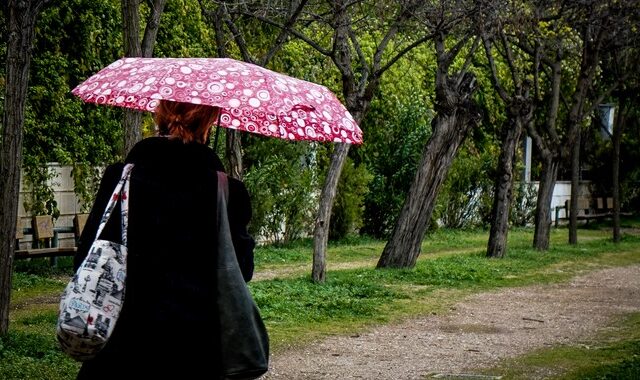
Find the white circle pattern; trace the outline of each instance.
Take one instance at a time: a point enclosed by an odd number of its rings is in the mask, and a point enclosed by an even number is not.
[[[220,126],[273,137],[295,140],[329,141],[356,144],[362,144],[362,132],[349,112],[333,93],[323,86],[295,78],[244,62],[225,58],[122,58],[98,72],[76,87],[72,93],[87,102],[117,106],[153,112],[160,99],[221,107]]]

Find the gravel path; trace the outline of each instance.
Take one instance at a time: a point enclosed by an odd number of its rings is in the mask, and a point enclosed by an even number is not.
[[[310,380],[333,379],[409,380],[430,378],[437,374],[473,374],[474,369],[495,365],[501,359],[517,356],[537,348],[582,341],[599,329],[606,328],[612,319],[622,314],[640,311],[640,265],[594,271],[561,284],[504,289],[472,296],[457,304],[447,314],[428,316],[393,325],[381,326],[359,335],[331,337],[299,349],[293,349],[272,357],[270,371],[260,379]],[[544,379],[546,374],[531,374],[531,379]]]

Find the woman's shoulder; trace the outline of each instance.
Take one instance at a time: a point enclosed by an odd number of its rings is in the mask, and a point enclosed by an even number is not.
[[[127,156],[126,161],[128,163],[163,166],[166,167],[202,167],[213,168],[216,170],[223,170],[223,165],[215,152],[210,148],[203,144],[192,143],[184,144],[180,140],[167,138],[167,137],[156,136],[146,138],[137,143],[131,150]]]
[[[102,182],[111,183],[115,181],[116,182],[120,177],[125,164],[122,162],[116,162],[106,166],[102,176]]]
[[[167,150],[167,147],[169,143],[169,139],[165,137],[159,137],[155,136],[146,138],[136,143],[132,148],[128,154],[125,161],[128,163],[134,163],[149,156],[154,154],[155,152]]]

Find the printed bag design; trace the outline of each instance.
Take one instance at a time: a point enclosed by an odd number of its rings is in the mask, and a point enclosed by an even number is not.
[[[63,351],[77,360],[82,361],[93,358],[106,344],[114,328],[124,301],[126,273],[127,241],[129,177],[133,165],[128,165],[124,168],[122,176],[105,210],[96,234],[96,239],[92,244],[87,256],[61,295],[57,328],[57,337]],[[121,200],[122,219],[122,244],[99,238],[118,200]]]

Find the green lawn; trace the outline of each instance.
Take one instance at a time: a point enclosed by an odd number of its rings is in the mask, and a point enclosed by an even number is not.
[[[273,352],[277,353],[284,348],[304,344],[328,334],[352,333],[375,324],[389,323],[397,320],[426,313],[444,313],[450,305],[469,294],[496,288],[565,281],[577,274],[601,268],[640,263],[640,234],[625,234],[622,243],[611,243],[611,233],[603,229],[580,229],[578,246],[567,245],[567,229],[552,229],[551,250],[541,252],[530,248],[533,236],[532,229],[514,229],[509,232],[509,251],[504,259],[486,259],[484,255],[488,235],[486,231],[461,231],[439,230],[426,237],[422,247],[422,253],[415,268],[408,270],[376,270],[375,266],[384,246],[384,241],[358,238],[330,244],[327,255],[328,267],[326,284],[314,284],[310,279],[312,256],[311,242],[301,242],[288,247],[259,247],[256,252],[256,280],[249,285],[260,308],[270,334]],[[70,260],[60,260],[58,268],[53,270],[45,263],[34,260],[30,263],[20,262],[14,275],[9,335],[0,340],[0,379],[74,379],[79,365],[66,357],[57,347],[54,333],[58,297],[70,275]],[[629,367],[638,374],[638,335],[621,334],[610,349],[620,354],[623,360],[616,362],[601,361],[622,371]],[[589,361],[589,355],[575,355],[578,359],[570,367],[583,371],[582,364]],[[273,273],[268,279],[259,280],[260,273]],[[640,222],[628,221],[626,226],[639,227]],[[522,362],[523,366],[535,365],[534,359]],[[544,358],[545,352],[539,352],[540,357]]]

